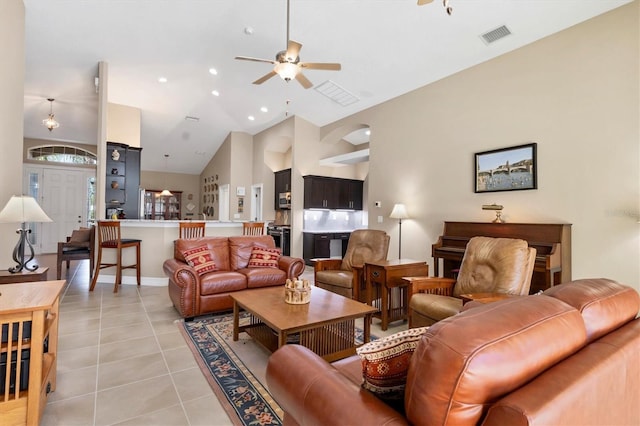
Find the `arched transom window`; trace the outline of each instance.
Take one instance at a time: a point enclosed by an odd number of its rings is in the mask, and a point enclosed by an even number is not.
[[[77,147],[62,145],[48,145],[30,148],[28,152],[28,159],[32,160],[70,164],[96,165],[97,161],[96,154]]]

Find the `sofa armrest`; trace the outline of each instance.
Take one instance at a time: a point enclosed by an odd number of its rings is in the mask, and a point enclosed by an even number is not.
[[[266,376],[269,390],[285,412],[285,425],[289,416],[298,424],[302,424],[387,425],[406,425],[407,423],[403,416],[373,395],[348,379],[330,364],[304,346],[290,344],[283,346],[270,356],[267,367]]]
[[[280,256],[278,263],[278,268],[286,272],[287,274],[287,278],[293,280],[298,278],[304,272],[305,266],[303,259],[294,257],[286,256]]]
[[[173,258],[165,260],[163,264],[163,271],[169,278],[168,287],[169,285],[169,295],[175,307],[178,309],[182,316],[186,318],[195,316],[198,311],[200,284],[200,278],[193,267],[182,261]]]
[[[339,270],[341,267],[342,259],[330,258],[314,258],[316,259],[311,259],[314,265],[314,272],[326,270]]]
[[[456,280],[451,278],[429,277],[403,277],[403,280],[408,283],[408,295],[409,301],[413,294],[420,293],[425,293],[449,296],[453,296],[453,290]]]

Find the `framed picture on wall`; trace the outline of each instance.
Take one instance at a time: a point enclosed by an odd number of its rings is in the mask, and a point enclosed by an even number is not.
[[[475,154],[475,180],[474,185],[476,193],[505,191],[537,189],[537,162],[536,157],[537,143],[521,145],[482,152]]]

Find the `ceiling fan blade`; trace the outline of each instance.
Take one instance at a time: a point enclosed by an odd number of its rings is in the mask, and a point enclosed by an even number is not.
[[[288,40],[288,43],[286,53],[286,59],[289,61],[295,62],[299,55],[300,50],[302,46],[302,44],[293,40]]]
[[[416,4],[420,6],[428,4],[433,2],[433,0],[418,0]]]
[[[311,69],[328,70],[341,70],[341,64],[337,63],[314,63],[307,62],[303,63],[298,64],[303,68]]]
[[[257,84],[255,85],[262,84],[263,82],[278,74],[274,71],[271,71],[271,72],[254,81],[253,84]]]
[[[271,60],[256,58],[240,56],[236,56],[235,59],[240,60],[252,61],[259,62],[264,62],[273,64],[277,63],[275,61]]]
[[[296,80],[306,89],[308,89],[312,87],[313,85],[300,71],[296,76]]]

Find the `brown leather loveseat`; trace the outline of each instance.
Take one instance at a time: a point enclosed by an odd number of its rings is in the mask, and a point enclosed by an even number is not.
[[[190,319],[196,316],[232,309],[233,303],[229,296],[231,292],[253,288],[283,285],[287,279],[295,279],[303,273],[305,267],[303,259],[281,255],[277,261],[277,267],[249,267],[249,262],[254,246],[271,249],[276,247],[272,236],[207,237],[192,239],[177,239],[174,248],[174,258],[166,260],[163,265],[164,273],[169,277],[168,288],[169,294],[174,306],[184,318]],[[211,259],[215,265],[215,271],[207,272],[200,275],[186,262],[183,252],[207,245]]]
[[[531,295],[471,307],[430,327],[422,336],[410,360],[404,396],[404,414],[396,411],[361,386],[362,380],[361,361],[357,355],[329,364],[302,346],[286,345],[270,357],[266,373],[269,390],[285,412],[285,425],[357,424],[378,425],[412,424],[419,425],[625,425],[640,424],[640,319],[636,318],[640,307],[640,297],[634,289],[606,279],[576,280],[553,287],[541,295]]]

